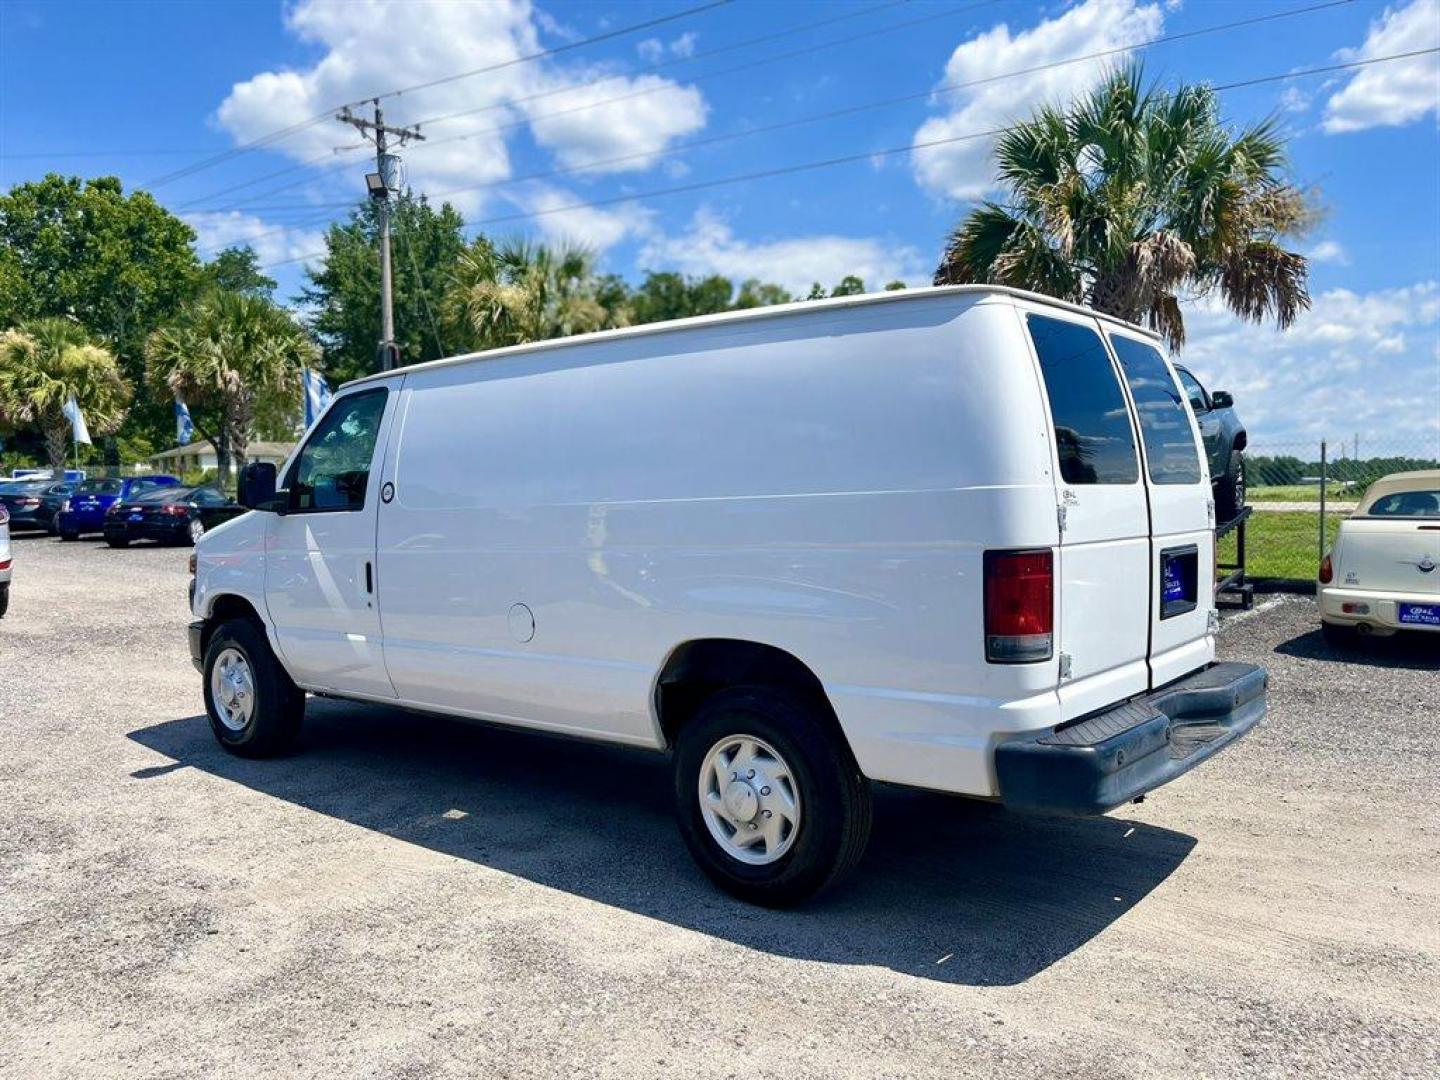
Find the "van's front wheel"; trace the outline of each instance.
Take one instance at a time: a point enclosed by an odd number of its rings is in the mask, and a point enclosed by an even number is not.
[[[680,731],[674,761],[674,791],[681,834],[698,864],[718,885],[742,899],[769,906],[794,904],[841,880],[857,864],[864,850],[871,823],[870,790],[848,749],[808,702],[775,689],[742,687],[715,693]]]
[[[267,757],[283,752],[293,743],[302,722],[305,704],[304,692],[294,685],[273,654],[262,628],[249,620],[239,619],[225,622],[214,631],[206,651],[204,663],[204,699],[212,730],[219,744],[231,753],[247,757]]]

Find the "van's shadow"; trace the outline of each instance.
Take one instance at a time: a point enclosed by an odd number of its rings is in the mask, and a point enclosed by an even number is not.
[[[672,821],[668,759],[644,752],[475,726],[383,707],[311,699],[301,743],[292,755],[278,760],[246,762],[218,748],[202,715],[134,731],[129,737],[175,761],[133,773],[140,782],[189,765],[318,812],[549,886],[768,952],[826,962],[881,965],[915,975],[978,986],[1020,983],[1082,946],[1147,895],[1183,861],[1196,842],[1187,835],[1139,823],[1108,819],[1031,819],[965,800],[887,788],[878,790],[874,833],[866,859],[852,881],[798,911],[774,912],[739,903],[716,891],[691,862]]]

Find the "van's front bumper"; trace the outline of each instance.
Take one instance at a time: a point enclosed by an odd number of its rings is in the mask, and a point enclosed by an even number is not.
[[[1233,742],[1258,723],[1266,711],[1267,672],[1260,666],[1237,663],[1219,663],[1210,665],[1163,688],[1125,702],[1077,722],[1000,744],[995,751],[995,765],[1002,803],[1011,809],[1072,814],[1098,814],[1131,800],[1179,776]]]
[[[203,647],[204,633],[206,624],[204,620],[198,620],[188,623],[188,637],[192,662],[198,671],[204,672],[204,652]]]

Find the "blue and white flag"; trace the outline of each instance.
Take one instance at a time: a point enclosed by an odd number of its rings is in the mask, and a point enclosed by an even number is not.
[[[71,394],[62,407],[62,413],[72,426],[72,437],[74,442],[93,445],[86,423],[75,397]]]
[[[302,378],[304,395],[304,425],[306,429],[310,428],[327,407],[331,399],[331,389],[322,374],[307,367],[302,369]]]
[[[194,427],[188,407],[178,396],[174,403],[176,426],[176,439],[179,446],[189,445],[193,437]]]

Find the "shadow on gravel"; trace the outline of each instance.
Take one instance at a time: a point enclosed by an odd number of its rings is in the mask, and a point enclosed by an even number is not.
[[[878,790],[875,827],[866,860],[853,880],[803,909],[777,913],[736,902],[713,888],[689,859],[672,821],[668,759],[657,754],[474,725],[389,708],[311,699],[300,744],[291,756],[266,762],[233,758],[216,746],[203,715],[134,731],[129,737],[175,761],[132,773],[138,783],[188,765],[308,809],[542,884],[767,952],[820,962],[872,965],[952,983],[1004,986],[1022,982],[1089,942],[1171,874],[1195,845],[1194,837],[1144,824],[1110,819],[1033,819],[976,802],[898,789]]]
[[[1356,638],[1342,646],[1334,646],[1327,642],[1318,628],[1276,645],[1275,652],[1292,657],[1366,665],[1374,667],[1440,671],[1440,641],[1437,636],[1418,633],[1382,637]]]

